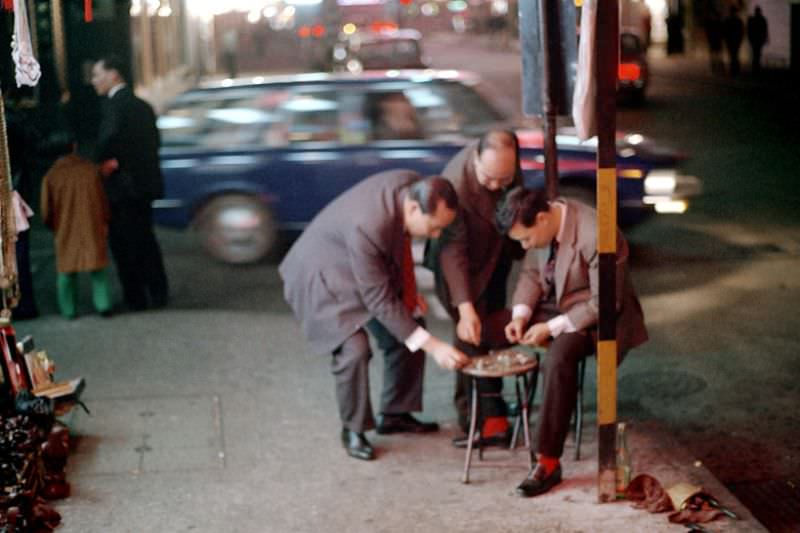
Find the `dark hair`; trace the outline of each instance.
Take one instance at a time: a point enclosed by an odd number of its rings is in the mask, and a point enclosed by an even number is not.
[[[516,187],[508,192],[498,205],[495,218],[498,229],[502,234],[506,234],[517,222],[526,227],[531,227],[535,224],[536,216],[541,212],[549,211],[549,205],[545,189],[526,189],[522,187]]]
[[[458,199],[457,194],[452,184],[447,180],[440,176],[428,176],[413,183],[409,189],[408,197],[420,204],[423,214],[431,214],[435,211],[440,200],[445,202],[445,205],[450,209],[457,209],[458,205]]]
[[[98,58],[97,62],[102,64],[104,69],[109,70],[116,70],[120,77],[126,80],[126,65],[123,61],[121,57],[112,54]]]

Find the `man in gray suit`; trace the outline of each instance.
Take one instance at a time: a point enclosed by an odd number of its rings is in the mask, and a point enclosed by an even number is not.
[[[458,198],[449,182],[439,177],[424,178],[409,169],[379,173],[368,178],[342,194],[318,214],[291,249],[278,269],[285,283],[284,296],[300,321],[305,336],[314,352],[333,354],[332,369],[336,383],[336,396],[343,427],[341,435],[343,445],[350,456],[365,460],[374,459],[374,450],[363,433],[376,427],[369,396],[368,365],[371,353],[365,327],[375,334],[385,353],[385,369],[380,416],[377,428],[379,433],[411,432],[418,433],[438,430],[437,424],[419,422],[409,413],[422,410],[422,382],[424,370],[424,349],[443,368],[456,369],[467,363],[463,353],[431,335],[414,319],[414,310],[425,306],[414,285],[410,238],[436,236],[455,219]]]
[[[537,461],[526,478],[517,488],[517,495],[528,497],[544,493],[561,481],[560,461],[577,393],[578,361],[595,352],[598,311],[598,268],[596,210],[582,203],[560,198],[548,203],[544,190],[527,190],[519,188],[512,191],[498,210],[497,217],[498,226],[528,251],[513,297],[512,318],[504,330],[509,342],[540,346],[550,341],[543,368],[543,398],[537,425],[536,445]],[[616,337],[620,362],[627,351],[645,342],[648,338],[641,307],[631,281],[628,268],[628,246],[621,232],[617,231],[616,276],[617,298]]]

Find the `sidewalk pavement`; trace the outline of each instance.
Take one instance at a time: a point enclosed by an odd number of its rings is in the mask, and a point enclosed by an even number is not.
[[[454,376],[428,361],[423,418],[441,421],[441,432],[425,436],[368,434],[378,451],[377,461],[363,462],[347,457],[341,447],[328,359],[308,355],[298,327],[288,310],[279,305],[276,312],[177,310],[117,315],[109,321],[89,316],[68,323],[52,315],[16,327],[36,336],[38,346],[50,350],[62,377],[80,374],[87,379],[86,401],[92,416],[76,411],[66,420],[74,437],[67,472],[73,494],[56,505],[63,518],[63,533],[172,532],[232,533],[339,532],[523,532],[679,532],[685,527],[668,523],[667,515],[633,509],[629,502],[597,503],[594,410],[587,410],[581,461],[575,461],[571,435],[564,456],[564,482],[547,494],[530,500],[514,496],[514,489],[527,473],[526,453],[491,449],[480,463],[475,455],[469,486],[460,483],[465,451],[453,448],[449,440],[458,434],[450,401]],[[765,531],[744,506],[656,422],[633,423],[629,438],[635,474],[650,473],[668,487],[680,480],[699,484],[742,517],[737,523],[725,517],[706,525],[710,531]],[[371,367],[373,400],[377,401],[382,361],[377,355]],[[436,322],[433,331],[446,336],[446,323]],[[264,282],[267,287],[275,282],[273,271]],[[595,375],[592,361],[587,376]]]

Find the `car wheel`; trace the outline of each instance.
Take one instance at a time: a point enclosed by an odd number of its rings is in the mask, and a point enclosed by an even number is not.
[[[255,197],[241,194],[231,194],[213,198],[198,211],[193,224],[201,239],[204,248],[211,256],[225,263],[238,264],[252,263],[264,258],[277,242],[277,230],[273,216],[269,209]]]

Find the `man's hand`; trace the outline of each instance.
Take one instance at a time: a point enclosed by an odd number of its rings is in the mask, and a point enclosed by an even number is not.
[[[506,326],[504,331],[507,339],[510,343],[515,344],[520,343],[523,336],[524,330],[528,320],[522,317],[518,317],[511,320]]]
[[[444,369],[453,370],[463,367],[469,362],[469,358],[463,353],[452,346],[439,340],[432,335],[423,346],[423,349],[431,355],[439,366]]]
[[[541,322],[535,324],[529,328],[520,341],[522,344],[536,346],[544,346],[551,335],[551,332],[546,322]]]
[[[458,305],[459,321],[456,327],[456,331],[458,338],[465,342],[478,346],[481,340],[481,322],[472,302],[465,302]]]
[[[119,167],[119,162],[115,159],[108,159],[99,164],[99,170],[101,175],[106,178],[113,174]]]

